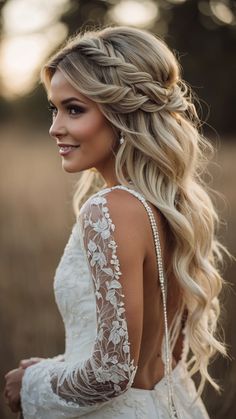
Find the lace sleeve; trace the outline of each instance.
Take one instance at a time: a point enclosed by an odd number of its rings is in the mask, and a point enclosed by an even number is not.
[[[61,354],[54,356],[51,358],[52,360],[61,361],[61,362],[65,360],[64,359],[65,355],[64,354]]]
[[[122,292],[120,263],[116,252],[117,244],[114,237],[115,226],[110,216],[106,198],[98,195],[90,198],[84,205],[80,214],[78,221],[83,239],[85,253],[94,285],[97,314],[97,334],[92,355],[85,361],[71,364],[64,362],[52,362],[44,365],[44,382],[48,385],[47,392],[51,391],[51,400],[55,409],[55,402],[59,409],[66,408],[67,418],[71,417],[69,407],[71,407],[71,414],[83,414],[95,409],[104,403],[126,391],[132,384],[137,369],[131,356],[125,309]],[[39,371],[34,375],[40,380]],[[44,405],[46,395],[44,390]],[[34,369],[37,365],[28,369]]]

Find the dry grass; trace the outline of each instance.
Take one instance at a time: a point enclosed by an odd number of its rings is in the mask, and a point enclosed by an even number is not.
[[[52,285],[55,270],[69,236],[74,219],[71,206],[72,188],[75,177],[64,173],[61,168],[60,158],[52,141],[46,139],[46,135],[32,133],[32,139],[28,133],[23,139],[19,137],[19,133],[9,132],[1,136],[0,155],[0,166],[1,174],[0,195],[1,203],[0,210],[1,232],[0,245],[1,249],[0,284],[0,334],[1,338],[0,357],[1,391],[3,387],[3,376],[7,371],[16,367],[22,358],[33,356],[52,356],[64,350],[64,335],[63,326],[55,304]],[[219,204],[223,215],[227,220],[228,228],[223,230],[223,239],[233,253],[235,248],[236,200],[235,184],[236,174],[236,146],[226,144],[221,150],[218,156],[220,168],[213,167],[215,187],[225,195],[228,205]],[[219,378],[226,390],[220,398],[208,388],[205,393],[205,400],[212,418],[217,419],[226,418],[231,419],[235,418],[236,403],[235,399],[236,379],[236,367],[234,362],[229,367],[224,360],[218,360],[212,368],[215,376]],[[236,341],[232,330],[235,311],[235,296],[231,293],[225,297],[228,315],[225,328],[227,342],[232,345],[231,353],[236,354]],[[10,419],[15,417],[4,404],[1,396],[0,415],[1,419]],[[235,274],[235,264],[227,269],[225,277],[233,283]]]

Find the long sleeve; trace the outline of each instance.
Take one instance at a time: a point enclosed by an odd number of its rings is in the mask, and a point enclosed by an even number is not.
[[[88,265],[94,285],[94,289],[96,301],[97,323],[97,333],[92,354],[89,358],[82,362],[78,359],[76,363],[60,362],[55,359],[47,360],[28,368],[23,378],[21,395],[23,411],[25,419],[47,417],[45,412],[50,411],[50,418],[72,417],[79,416],[97,409],[105,403],[126,391],[132,384],[137,368],[131,355],[126,316],[126,311],[121,281],[122,273],[120,267],[120,262],[117,256],[117,244],[114,237],[115,226],[110,216],[107,198],[98,195],[90,198],[82,207],[78,221]]]
[[[64,361],[64,359],[65,355],[63,354],[59,354],[55,356],[51,358],[51,359],[59,361],[62,361],[60,362]]]

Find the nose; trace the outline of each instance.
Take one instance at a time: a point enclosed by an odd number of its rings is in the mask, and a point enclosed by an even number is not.
[[[64,125],[62,120],[59,117],[58,119],[58,115],[54,117],[53,121],[49,130],[49,134],[52,138],[56,139],[61,137],[66,135],[66,129]]]

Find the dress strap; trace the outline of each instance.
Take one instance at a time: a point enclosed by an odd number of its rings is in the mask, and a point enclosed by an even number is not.
[[[169,411],[171,419],[178,419],[178,415],[176,409],[174,401],[173,385],[172,380],[172,356],[170,348],[169,334],[168,330],[167,307],[167,284],[164,276],[164,272],[163,268],[161,247],[160,243],[160,239],[158,229],[153,212],[151,208],[144,197],[141,193],[129,187],[122,185],[115,185],[115,186],[108,188],[103,189],[99,191],[99,195],[101,192],[102,194],[114,189],[120,189],[125,190],[135,196],[141,201],[145,208],[147,212],[150,222],[153,234],[155,246],[159,279],[162,297],[163,306],[164,326],[164,335],[165,339],[164,352],[165,377],[167,382],[168,394]]]

